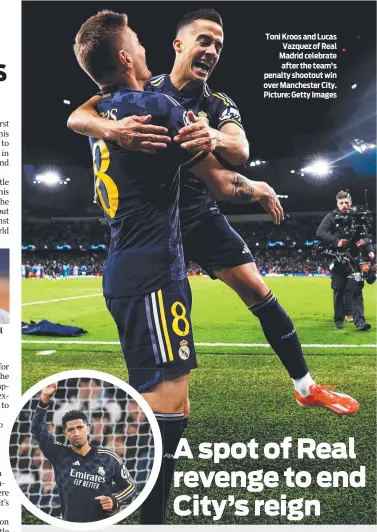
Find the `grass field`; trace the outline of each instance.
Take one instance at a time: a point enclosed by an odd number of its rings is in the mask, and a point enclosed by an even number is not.
[[[260,455],[259,460],[230,458],[215,466],[210,460],[181,459],[177,464],[176,470],[229,471],[252,471],[258,469],[278,471],[280,478],[287,467],[311,472],[313,483],[307,489],[283,487],[269,488],[257,493],[249,493],[244,487],[174,488],[171,499],[181,494],[205,496],[219,501],[231,495],[249,501],[250,514],[240,518],[234,515],[235,507],[228,504],[221,520],[213,522],[212,517],[197,516],[177,517],[170,506],[168,523],[219,524],[282,524],[286,523],[315,524],[371,524],[376,522],[376,382],[375,289],[368,285],[364,290],[366,316],[374,328],[368,333],[358,332],[352,324],[346,324],[344,330],[333,330],[332,325],[332,297],[329,278],[288,278],[268,279],[268,283],[294,321],[313,376],[319,384],[336,385],[338,390],[353,396],[361,402],[360,412],[349,418],[339,418],[328,411],[300,409],[294,402],[291,383],[278,359],[269,348],[256,320],[232,292],[219,282],[195,278],[191,282],[194,297],[193,322],[200,368],[193,372],[190,391],[192,411],[189,428],[185,434],[195,457],[200,442],[248,442],[254,437],[262,450],[267,441],[280,442],[286,436],[291,436],[294,442],[299,438],[313,438],[318,442],[347,442],[349,437],[355,437],[357,459],[299,460],[295,458],[270,460]],[[77,339],[57,339],[23,336],[23,390],[27,389],[40,380],[54,373],[71,369],[95,369],[126,379],[127,375],[117,339],[116,329],[101,297],[100,279],[58,281],[34,280],[23,281],[23,321],[44,319],[83,327],[89,333]],[[254,499],[280,499],[280,494],[286,494],[287,500],[299,498],[320,500],[322,515],[305,517],[300,521],[288,521],[286,517],[254,516]],[[315,481],[316,473],[325,470],[355,471],[366,465],[366,486],[358,488],[318,488]],[[54,352],[48,356],[38,354],[46,349]],[[25,515],[25,522],[35,522],[33,517]]]

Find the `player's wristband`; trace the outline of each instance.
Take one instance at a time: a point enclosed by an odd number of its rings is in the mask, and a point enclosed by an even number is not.
[[[49,402],[47,403],[45,403],[41,400],[39,400],[38,407],[45,409],[48,408],[49,404]]]
[[[118,501],[113,497],[111,497],[112,501],[113,501],[113,505],[112,509],[113,511],[118,510],[120,506]]]

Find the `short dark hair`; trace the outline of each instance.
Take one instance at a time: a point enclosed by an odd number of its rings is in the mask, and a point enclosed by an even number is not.
[[[103,10],[96,15],[92,16],[83,23],[75,38],[74,50],[77,60],[84,71],[97,83],[103,83],[108,81],[108,77],[112,81],[111,77],[114,73],[116,65],[115,45],[117,36],[127,28],[128,18],[126,14],[121,14],[108,10]]]
[[[196,20],[207,20],[212,21],[218,24],[223,27],[222,19],[219,13],[213,9],[209,8],[204,8],[192,12],[186,13],[178,22],[176,30],[177,35],[182,27],[192,24]]]
[[[72,421],[74,420],[81,419],[85,422],[84,423],[88,424],[88,420],[86,415],[83,411],[77,410],[71,410],[64,414],[64,415],[62,419],[62,423],[63,429],[65,429],[68,421]]]
[[[350,195],[349,191],[344,191],[342,190],[337,193],[336,198],[337,201],[341,199],[347,199],[351,200],[351,193]]]

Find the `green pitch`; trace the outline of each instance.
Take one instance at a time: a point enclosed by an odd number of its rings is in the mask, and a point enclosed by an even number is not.
[[[313,478],[312,485],[305,489],[281,487],[250,494],[245,488],[177,488],[173,490],[171,501],[180,494],[205,496],[220,501],[231,495],[249,501],[250,514],[245,517],[234,516],[234,507],[228,504],[221,520],[213,521],[211,517],[196,516],[176,517],[170,504],[169,523],[198,524],[287,524],[355,523],[366,524],[376,523],[375,498],[376,427],[375,294],[374,286],[365,286],[364,293],[366,316],[374,328],[368,333],[357,332],[352,324],[346,324],[343,330],[333,330],[330,282],[328,278],[289,278],[267,279],[268,283],[295,323],[301,342],[309,346],[304,348],[311,372],[319,384],[336,385],[338,390],[351,395],[360,401],[361,409],[354,417],[340,418],[327,411],[301,409],[294,401],[291,383],[278,359],[268,347],[256,320],[231,291],[219,282],[195,278],[191,282],[194,297],[193,323],[200,367],[193,372],[190,391],[192,410],[189,428],[185,434],[194,455],[194,460],[179,460],[176,470],[231,471],[275,470],[281,476],[287,467],[310,472]],[[71,369],[95,369],[126,379],[127,375],[117,340],[116,329],[101,297],[101,282],[97,279],[59,281],[33,280],[23,281],[23,321],[44,319],[83,327],[89,333],[76,339],[54,339],[23,336],[23,387],[24,391],[40,380],[52,374]],[[200,442],[249,442],[253,437],[259,442],[260,450],[268,441],[279,442],[286,436],[291,436],[294,442],[299,438],[312,438],[319,442],[347,442],[349,437],[355,437],[357,459],[297,460],[229,459],[216,466],[208,460],[195,459]],[[308,516],[299,521],[288,521],[286,517],[254,516],[254,499],[279,499],[282,493],[289,499],[320,500],[321,517]],[[366,486],[358,488],[318,488],[314,478],[319,471],[355,471],[366,466]],[[25,522],[36,522],[34,517],[25,515]],[[50,355],[39,354],[46,350],[53,351]],[[192,508],[189,503],[183,509]]]

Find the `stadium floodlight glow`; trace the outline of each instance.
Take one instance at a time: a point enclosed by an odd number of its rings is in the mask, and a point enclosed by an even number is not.
[[[250,164],[250,166],[255,166],[255,162],[253,160]]]
[[[326,177],[330,172],[330,166],[328,162],[324,159],[316,159],[308,166],[300,170],[304,173],[308,173],[317,177]]]
[[[37,182],[43,183],[50,186],[54,186],[60,182],[60,177],[56,172],[52,171],[47,171],[46,173],[40,174],[36,176]]]
[[[255,163],[256,165],[260,165],[261,163],[261,161],[260,160],[256,160]]]
[[[262,160],[261,163],[264,164],[267,162],[264,160]]]
[[[290,173],[293,174],[295,173],[295,170],[291,170]]]
[[[69,105],[72,103],[68,100],[65,100],[64,98],[63,102],[64,104]]]
[[[353,84],[352,86],[351,84],[351,89],[356,89],[357,88],[357,84]]]

